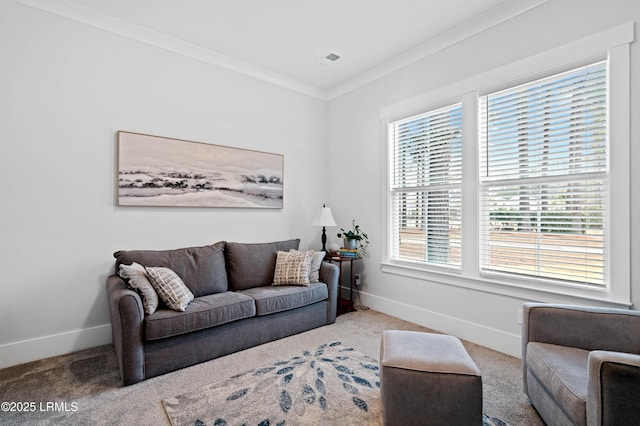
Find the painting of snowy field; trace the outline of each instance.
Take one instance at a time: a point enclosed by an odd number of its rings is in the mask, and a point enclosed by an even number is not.
[[[118,169],[117,198],[119,206],[161,206],[283,208],[283,182],[284,160],[282,155],[149,135],[118,131]]]

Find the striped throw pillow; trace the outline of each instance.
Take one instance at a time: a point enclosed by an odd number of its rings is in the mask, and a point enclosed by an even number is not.
[[[274,280],[273,285],[303,285],[308,286],[310,283],[310,277],[311,263],[313,254],[313,250],[310,251],[294,252],[277,251],[276,265],[274,275]]]
[[[180,277],[171,269],[164,267],[146,267],[147,274],[151,283],[164,303],[170,308],[177,311],[183,312],[189,303],[194,299],[194,295],[186,286]]]

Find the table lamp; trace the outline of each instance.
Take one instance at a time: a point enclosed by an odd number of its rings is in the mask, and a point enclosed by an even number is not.
[[[322,226],[322,251],[326,251],[326,247],[325,247],[327,239],[326,234],[326,226],[337,226],[337,225],[334,219],[330,208],[323,204],[323,206],[316,218],[311,225],[316,226]]]

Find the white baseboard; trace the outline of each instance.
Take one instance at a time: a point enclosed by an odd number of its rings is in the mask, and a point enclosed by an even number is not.
[[[404,320],[484,346],[521,359],[521,336],[454,317],[367,293],[360,291],[360,299],[363,304],[379,312]]]
[[[0,345],[0,368],[4,368],[50,357],[69,353],[97,346],[108,344],[112,342],[111,325],[108,324],[89,328],[51,335],[15,342]]]

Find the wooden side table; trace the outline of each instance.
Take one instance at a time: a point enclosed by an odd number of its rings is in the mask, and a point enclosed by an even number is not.
[[[361,259],[361,257],[351,257],[329,256],[324,258],[330,262],[336,262],[339,267],[339,293],[337,311],[337,315],[356,311],[353,300],[354,271],[353,264],[354,261]],[[342,267],[344,263],[349,263],[350,267],[349,294],[349,300],[342,298]]]

